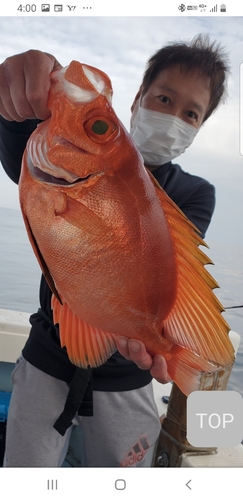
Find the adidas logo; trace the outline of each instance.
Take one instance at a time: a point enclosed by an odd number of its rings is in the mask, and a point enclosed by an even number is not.
[[[120,464],[121,467],[127,467],[135,465],[136,463],[141,461],[144,457],[146,453],[149,448],[149,444],[147,440],[146,435],[142,435],[138,440],[136,443],[128,453],[124,459]]]

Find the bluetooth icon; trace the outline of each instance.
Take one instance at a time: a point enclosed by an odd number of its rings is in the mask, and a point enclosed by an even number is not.
[[[180,4],[178,8],[181,12],[184,12],[186,10],[186,6],[184,4]]]

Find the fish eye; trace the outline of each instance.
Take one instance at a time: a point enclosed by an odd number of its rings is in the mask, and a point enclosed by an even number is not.
[[[89,138],[95,142],[102,143],[106,142],[114,138],[114,134],[116,135],[118,131],[117,125],[111,121],[108,117],[101,117],[97,116],[90,119],[84,124],[84,128]]]
[[[108,123],[102,120],[96,120],[91,127],[92,131],[96,134],[101,135],[103,135],[108,131],[109,125]]]

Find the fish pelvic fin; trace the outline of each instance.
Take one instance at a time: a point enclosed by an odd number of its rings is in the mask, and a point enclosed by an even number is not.
[[[104,332],[82,321],[77,315],[73,313],[64,301],[62,306],[54,295],[52,297],[52,304],[54,324],[58,323],[59,327],[61,346],[66,347],[68,356],[71,362],[78,367],[86,368],[90,367],[95,368],[104,364],[109,357],[117,350],[113,334]]]
[[[163,334],[166,339],[195,353],[209,362],[223,367],[231,365],[234,361],[234,350],[228,335],[230,328],[222,315],[223,307],[212,290],[218,287],[217,283],[205,268],[205,264],[212,264],[211,260],[199,249],[199,245],[207,246],[200,236],[197,229],[162,189],[150,173],[149,174],[157,189],[157,193],[164,211],[174,250],[177,272],[177,291],[174,304],[163,325]]]

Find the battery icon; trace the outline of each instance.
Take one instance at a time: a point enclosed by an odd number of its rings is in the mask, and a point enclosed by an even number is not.
[[[227,5],[224,4],[220,5],[220,12],[226,12],[226,6]]]

